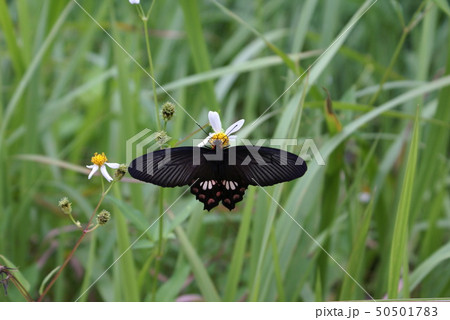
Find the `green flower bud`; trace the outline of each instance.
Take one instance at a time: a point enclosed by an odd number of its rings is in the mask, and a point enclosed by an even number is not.
[[[175,113],[175,108],[174,104],[170,102],[167,102],[163,104],[161,114],[164,121],[167,122],[170,120],[171,120]]]
[[[66,214],[70,215],[72,213],[72,209],[71,205],[72,205],[68,198],[66,197],[65,197],[61,199],[58,204],[59,208],[61,209],[64,214]]]
[[[105,210],[102,210],[97,216],[97,221],[98,225],[104,225],[109,221],[111,216],[109,212]]]
[[[167,134],[165,131],[160,131],[156,133],[156,140],[159,145],[162,146],[168,141],[171,139]]]
[[[116,181],[120,181],[126,173],[127,171],[127,166],[125,164],[121,164],[117,170],[116,170],[114,174],[114,178]]]

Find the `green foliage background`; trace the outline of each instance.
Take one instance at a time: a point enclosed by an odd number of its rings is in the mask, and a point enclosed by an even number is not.
[[[111,162],[126,162],[126,140],[146,128],[158,131],[155,109],[167,100],[178,103],[176,117],[166,125],[171,147],[198,129],[193,119],[202,125],[207,124],[207,110],[220,111],[224,126],[244,117],[247,123],[238,137],[252,139],[295,138],[300,145],[281,147],[299,154],[303,140],[312,138],[326,161],[325,167],[310,160],[308,173],[299,180],[263,189],[250,187],[244,199],[231,214],[221,206],[209,213],[183,188],[166,189],[163,194],[157,186],[120,181],[101,205],[112,213],[112,221],[88,235],[44,301],[172,301],[177,300],[236,301],[322,301],[381,298],[421,299],[450,297],[449,244],[450,215],[449,176],[450,82],[450,7],[446,0],[376,1],[339,0],[213,1],[181,0],[155,1],[148,23],[157,98],[153,94],[144,28],[135,8],[127,1],[0,0],[0,264],[19,267],[13,273],[36,300],[45,278],[63,262],[81,234],[57,208],[58,199],[68,195],[73,204],[75,218],[85,223],[90,217],[101,194],[101,177],[87,179],[85,168],[94,152],[105,152]],[[0,301],[24,301],[14,285],[10,282],[7,296],[0,294]],[[324,108],[327,97],[324,87],[331,94],[329,104],[335,114]],[[192,138],[203,139],[201,131],[182,143],[190,146]],[[360,200],[362,192],[370,193],[370,204]],[[159,216],[165,211],[161,242]],[[141,0],[145,12],[153,2]],[[159,243],[164,251],[158,256]]]

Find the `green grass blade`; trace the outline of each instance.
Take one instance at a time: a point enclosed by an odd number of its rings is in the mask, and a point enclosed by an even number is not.
[[[303,48],[306,37],[308,31],[308,27],[311,25],[311,21],[313,18],[313,14],[316,8],[318,0],[309,0],[305,1],[299,14],[300,14],[297,25],[294,32],[292,44],[292,52],[300,52]]]
[[[216,68],[208,71],[198,73],[184,77],[162,85],[163,88],[157,88],[157,93],[160,94],[166,91],[173,91],[177,89],[195,85],[196,84],[206,82],[209,80],[220,78],[229,75],[238,75],[242,73],[263,69],[282,64],[283,62],[281,58],[277,56],[268,56],[266,57],[258,58],[251,60]],[[299,61],[300,59],[314,57],[319,55],[319,51],[310,51],[303,53],[289,55],[293,61]]]
[[[175,227],[175,232],[179,240],[180,246],[184,253],[190,264],[196,280],[196,282],[205,300],[211,302],[217,301],[215,302],[221,301],[221,299],[203,263],[195,249],[192,245],[183,229],[179,226]]]
[[[242,215],[241,222],[234,247],[226,283],[224,299],[226,301],[235,301],[238,284],[242,274],[244,258],[250,227],[253,205],[253,201],[255,194],[255,188],[249,188],[249,193],[245,196],[252,201],[247,202],[246,206]]]
[[[310,69],[309,80],[310,85],[314,84],[325,69],[331,62],[342,46],[345,41],[350,35],[351,31],[359,21],[359,19],[376,3],[371,0],[366,0],[359,8],[352,17],[332,43],[333,44],[326,49],[320,57],[315,65]]]
[[[120,280],[120,284],[116,285],[115,291],[122,294],[123,300],[129,302],[140,301],[139,296],[139,288],[137,282],[137,273],[133,256],[133,252],[130,247],[131,241],[128,233],[127,222],[119,207],[115,206],[115,209],[112,214],[113,220],[115,224],[117,235],[117,245],[120,257],[116,265],[117,265]],[[121,197],[117,184],[114,189],[114,194],[116,198],[120,199]]]
[[[40,296],[43,292],[48,282],[49,281],[50,281],[54,274],[59,270],[60,266],[58,266],[53,269],[53,270],[49,272],[43,280],[41,284],[38,292]]]
[[[0,129],[0,149],[1,149],[5,133],[10,120],[17,106],[19,101],[23,94],[26,88],[33,76],[45,54],[63,25],[71,10],[74,4],[73,2],[69,2],[61,14],[56,22],[53,26],[51,30],[30,64],[16,89],[6,108],[3,119],[2,118]]]
[[[400,198],[396,214],[396,218],[394,227],[389,267],[388,286],[388,297],[395,300],[398,296],[398,289],[401,272],[405,257],[404,251],[407,249],[408,231],[408,224],[410,213],[411,202],[417,163],[419,141],[419,129],[420,125],[419,120],[419,110],[417,110],[415,123],[406,165]],[[404,272],[408,272],[407,270],[403,270]]]
[[[88,298],[88,294],[82,294],[88,290],[89,286],[92,282],[92,277],[96,263],[97,256],[96,255],[97,243],[98,239],[97,233],[93,232],[91,236],[87,261],[85,267],[85,272],[80,290],[79,291],[79,300],[76,302],[85,302]]]
[[[16,74],[19,78],[23,73],[25,68],[21,51],[19,46],[17,42],[18,38],[14,32],[14,28],[12,20],[7,6],[5,0],[0,0],[0,24],[6,42],[9,49],[10,55]]]
[[[82,64],[85,58],[83,52],[87,52],[93,44],[96,35],[98,35],[101,31],[95,23],[91,23],[91,19],[85,15],[84,17],[87,28],[83,37],[76,47],[72,58],[65,69],[65,72],[61,74],[52,91],[49,100],[52,102],[57,99],[63,94],[68,92],[71,93],[72,88],[69,88],[69,83],[74,76],[76,76],[79,69],[83,67]],[[103,2],[97,12],[93,15],[97,21],[103,21],[104,17],[107,12],[108,6],[108,2]]]
[[[450,242],[437,250],[417,267],[412,272],[410,276],[410,291],[414,290],[421,282],[424,278],[432,272],[434,268],[444,261],[450,259]]]
[[[289,56],[276,46],[272,43],[267,40],[264,36],[249,24],[240,17],[219,3],[215,0],[211,1],[214,4],[226,14],[247,28],[263,40],[268,48],[270,49],[283,60],[287,67],[289,67],[295,74],[299,74],[298,68],[294,62]]]
[[[450,138],[450,134],[442,134],[442,130],[435,126],[431,126],[424,134],[424,151],[419,164],[418,180],[421,182],[415,190],[413,209],[413,218],[419,215],[423,208],[429,206],[428,201],[424,201],[423,195],[429,190],[434,190],[434,185],[435,181],[439,181],[442,175],[442,171],[448,166],[439,155],[444,155],[448,154],[448,145]],[[450,109],[447,104],[450,100],[450,86],[441,87],[438,97],[438,102],[437,109],[433,117],[450,124]],[[446,58],[445,74],[444,78],[450,77],[450,51],[447,47]],[[450,25],[447,29],[447,43],[450,39]]]
[[[185,26],[192,54],[192,58],[194,62],[195,68],[198,73],[207,71],[211,69],[209,56],[207,47],[201,24],[201,20],[199,11],[198,0],[180,0],[180,3],[183,10],[185,22]],[[218,108],[218,102],[217,102],[212,81],[207,81],[202,84],[202,90],[206,103],[213,108]]]
[[[450,16],[450,6],[446,0],[431,0],[444,12],[449,16]]]
[[[273,225],[271,230],[270,237],[270,241],[273,259],[273,266],[274,270],[277,289],[278,297],[278,301],[282,302],[286,300],[285,296],[283,278],[280,266],[280,259],[278,250],[277,245],[277,241],[274,230]]]
[[[257,255],[258,255],[256,270],[254,274],[252,274],[252,285],[249,296],[249,301],[255,302],[260,300],[261,288],[261,284],[267,279],[263,277],[263,270],[267,264],[266,263],[266,254],[267,248],[269,241],[271,232],[275,218],[278,209],[278,205],[274,200],[278,200],[281,195],[282,186],[275,186],[273,192],[269,192],[265,190],[262,190],[262,195],[270,198],[270,203],[271,203],[268,216],[265,222],[262,234],[262,238],[259,246]]]
[[[341,290],[340,296],[340,300],[350,300],[355,299],[356,292],[358,288],[354,280],[358,280],[358,274],[360,273],[362,266],[362,261],[364,256],[364,252],[366,248],[366,240],[368,233],[373,211],[374,205],[375,196],[373,196],[363,215],[361,219],[359,227],[357,229],[358,231],[354,239],[350,257],[346,270],[355,279],[352,279],[349,277],[345,277]]]

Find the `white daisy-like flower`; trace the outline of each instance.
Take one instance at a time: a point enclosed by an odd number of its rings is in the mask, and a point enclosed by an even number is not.
[[[238,136],[230,134],[237,132],[243,125],[245,121],[242,119],[234,123],[225,130],[223,130],[219,114],[217,112],[209,111],[208,116],[210,124],[214,131],[214,133],[210,133],[207,138],[202,141],[198,146],[202,147],[209,143],[213,148],[217,145],[224,147],[230,146],[230,142],[235,142]]]
[[[98,170],[100,167],[101,174],[105,177],[108,182],[110,182],[114,180],[109,174],[106,169],[106,165],[107,166],[114,169],[118,169],[121,165],[117,163],[109,163],[107,162],[108,160],[104,153],[101,154],[95,153],[93,157],[91,159],[92,165],[85,166],[90,169],[91,169],[91,171],[88,177],[88,179],[92,179],[91,178]]]
[[[130,4],[139,4],[140,2],[140,0],[129,0]]]

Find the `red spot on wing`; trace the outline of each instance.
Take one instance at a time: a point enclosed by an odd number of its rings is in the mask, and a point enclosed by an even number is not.
[[[191,187],[191,193],[195,195],[197,200],[198,200],[204,204],[204,209],[208,211],[215,207],[221,202],[227,208],[231,211],[235,208],[236,203],[243,200],[243,197],[248,186],[241,183],[237,181],[229,181],[225,180],[219,181],[215,180],[197,180]],[[207,186],[205,191],[204,187],[205,184]],[[210,184],[212,188],[209,188]],[[228,189],[226,188],[228,185]]]

